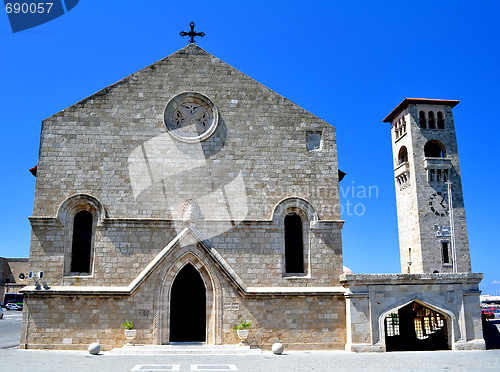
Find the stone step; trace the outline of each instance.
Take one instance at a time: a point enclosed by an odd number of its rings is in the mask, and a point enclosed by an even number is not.
[[[251,349],[250,346],[230,345],[210,345],[187,343],[178,343],[180,344],[166,345],[125,345],[121,348],[116,348],[109,351],[109,354],[118,355],[153,355],[151,354],[168,355],[194,354],[203,355],[232,355],[255,354],[260,354],[262,353],[261,349]]]

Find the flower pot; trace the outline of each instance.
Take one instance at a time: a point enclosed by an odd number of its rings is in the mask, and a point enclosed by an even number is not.
[[[131,340],[126,344],[129,345],[133,345],[135,344],[131,341],[136,338],[137,332],[137,330],[133,329],[126,329],[125,331],[124,329],[125,335],[125,337],[129,340]]]
[[[240,329],[242,330],[237,330],[237,334],[239,339],[241,340],[240,343],[241,346],[244,346],[248,345],[247,340],[249,334],[249,330],[247,329]]]

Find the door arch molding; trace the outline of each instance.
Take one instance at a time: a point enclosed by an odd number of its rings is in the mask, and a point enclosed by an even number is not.
[[[177,275],[187,264],[191,264],[198,272],[206,289],[206,344],[222,344],[222,335],[220,330],[222,322],[221,301],[221,289],[220,284],[210,264],[203,260],[198,253],[188,249],[169,267],[161,281],[160,288],[158,295],[157,327],[158,331],[157,336],[157,344],[168,344],[170,337],[170,306],[172,286]]]

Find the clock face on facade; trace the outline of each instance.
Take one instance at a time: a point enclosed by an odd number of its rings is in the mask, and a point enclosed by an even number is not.
[[[448,216],[449,213],[448,198],[447,194],[444,192],[434,192],[430,197],[429,202],[430,210],[436,215],[442,217]]]
[[[205,140],[213,134],[218,124],[218,113],[217,109],[211,100],[207,97],[199,93],[193,92],[184,92],[173,97],[167,104],[164,114],[164,118],[165,124],[171,136],[183,142],[199,142]]]

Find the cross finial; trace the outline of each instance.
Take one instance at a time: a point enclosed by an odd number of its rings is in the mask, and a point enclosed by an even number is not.
[[[195,36],[204,37],[206,33],[202,32],[195,32],[194,30],[195,24],[194,22],[190,22],[189,27],[190,25],[190,31],[188,32],[182,31],[178,34],[183,37],[186,36],[190,36],[190,43],[195,43]]]

